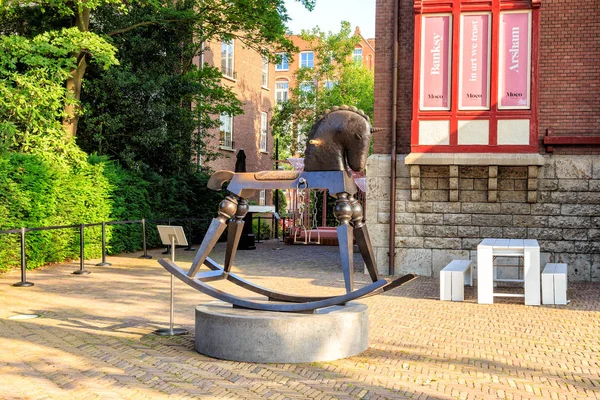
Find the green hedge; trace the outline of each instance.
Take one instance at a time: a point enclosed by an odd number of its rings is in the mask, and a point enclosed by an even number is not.
[[[197,244],[207,228],[210,219],[214,217],[223,194],[206,189],[207,174],[196,173],[168,178],[158,176],[142,177],[125,169],[104,157],[92,156],[85,162],[78,162],[75,166],[48,160],[38,155],[14,153],[2,153],[0,157],[0,230],[95,223],[106,221],[179,218],[204,218],[205,220],[192,223],[193,237],[187,237]],[[26,233],[27,264],[30,269],[49,263],[79,258],[79,228],[31,232]],[[141,224],[137,224],[107,226],[107,253],[112,254],[141,250],[143,242]],[[6,270],[20,265],[19,234],[0,234],[0,270]],[[85,258],[99,258],[101,254],[101,227],[85,227]],[[154,224],[148,223],[147,230],[149,247],[161,245]],[[182,225],[188,230],[188,223],[177,221]]]
[[[108,219],[111,211],[110,203],[106,196],[111,185],[103,174],[102,166],[83,163],[75,167],[46,160],[37,155],[14,153],[0,154],[0,230],[67,225],[96,222]],[[79,229],[62,229],[48,231],[28,232],[26,236],[27,265],[31,268],[52,262],[56,262],[79,257]],[[0,240],[0,269],[6,269],[19,264],[20,252],[18,235],[1,235]],[[100,229],[86,229],[86,257],[93,257],[99,255],[101,250]]]

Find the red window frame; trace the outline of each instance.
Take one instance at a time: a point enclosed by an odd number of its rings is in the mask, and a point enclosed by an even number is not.
[[[418,153],[538,153],[538,80],[539,28],[540,22],[539,10],[542,0],[490,0],[486,1],[474,0],[423,0],[414,2],[415,10],[414,46],[413,107],[411,138],[411,152]],[[500,23],[500,12],[530,10],[532,15],[531,20],[531,65],[529,109],[498,109]],[[490,69],[490,110],[458,110],[460,35],[461,13],[486,12],[491,14],[491,50]],[[450,74],[451,78],[450,93],[450,110],[420,110],[421,88],[421,43],[422,19],[429,14],[452,14],[452,38]],[[529,145],[497,145],[497,128],[499,120],[529,120]],[[489,120],[489,145],[458,144],[458,122],[468,120]],[[449,145],[419,145],[419,121],[450,121],[450,132]]]

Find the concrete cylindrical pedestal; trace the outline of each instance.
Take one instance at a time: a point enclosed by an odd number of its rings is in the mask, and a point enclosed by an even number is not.
[[[233,308],[229,303],[213,302],[196,307],[195,348],[199,353],[212,357],[236,361],[268,363],[291,363],[327,361],[348,357],[361,353],[368,348],[368,309],[366,305],[352,302],[345,306],[337,306],[319,310],[315,314],[281,313]]]

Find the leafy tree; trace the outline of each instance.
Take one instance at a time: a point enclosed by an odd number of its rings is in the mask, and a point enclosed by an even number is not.
[[[39,34],[30,39],[14,35],[0,37],[1,48],[0,57],[0,150],[33,153],[56,159],[77,157],[81,160],[83,155],[74,145],[73,139],[65,137],[60,121],[63,115],[65,104],[73,104],[74,100],[71,94],[64,85],[75,65],[75,61],[71,55],[75,50],[94,55],[94,59],[104,68],[117,63],[114,48],[96,36],[73,28],[69,29],[65,28],[59,31],[50,31]]]
[[[3,2],[0,6],[0,19],[3,34],[34,35],[46,31],[64,32],[60,28],[70,27],[95,36],[97,41],[109,44],[107,36],[114,37],[143,26],[160,26],[184,23],[192,26],[198,49],[203,41],[218,37],[226,40],[237,38],[248,47],[255,49],[266,55],[274,46],[278,50],[289,51],[294,49],[293,43],[286,36],[286,23],[289,19],[284,0],[169,0],[161,2],[154,0],[140,0],[129,2],[117,0],[13,0]],[[79,111],[78,102],[81,96],[82,82],[92,55],[83,47],[72,49],[71,56],[75,61],[64,83],[73,101],[64,101],[63,125],[70,136],[76,136]],[[132,23],[126,18],[120,20],[127,23],[108,31],[104,25],[96,23],[92,14],[106,7],[112,8],[116,16],[125,15],[135,7],[147,7],[158,11],[147,14],[148,18]],[[314,5],[314,0],[298,0],[311,9]],[[191,60],[181,60],[183,64],[191,64]]]
[[[187,173],[193,170],[191,162],[196,149],[202,144],[199,129],[203,132],[219,126],[219,120],[212,117],[221,113],[233,115],[241,113],[241,103],[229,88],[221,85],[221,72],[217,69],[206,65],[201,68],[191,62],[197,54],[197,44],[192,38],[193,25],[183,23],[154,26],[142,26],[117,35],[114,42],[119,51],[120,65],[106,72],[96,67],[89,67],[82,96],[82,104],[85,110],[81,118],[78,136],[78,142],[85,151],[108,155],[119,160],[127,168],[140,172],[149,170],[162,175],[169,175]],[[121,25],[132,26],[155,15],[157,11],[146,7],[133,7],[127,15],[121,15],[111,8],[100,9],[95,16],[95,22],[110,31]],[[205,159],[211,154],[203,147],[203,155]]]
[[[296,86],[291,89],[291,94],[288,101],[279,104],[271,121],[273,135],[278,138],[284,154],[280,158],[292,155],[297,152],[301,153],[303,149],[298,147],[298,137],[305,137],[318,117],[333,106],[345,105],[358,107],[372,118],[374,106],[373,100],[374,86],[374,77],[372,71],[352,61],[351,56],[356,44],[360,41],[360,37],[352,35],[350,24],[342,20],[340,31],[336,33],[330,32],[326,34],[317,27],[310,31],[303,31],[300,37],[310,43],[310,47],[315,53],[315,68],[300,68],[295,75]]]

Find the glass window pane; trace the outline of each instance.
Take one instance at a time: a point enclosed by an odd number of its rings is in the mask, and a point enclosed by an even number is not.
[[[355,48],[353,52],[353,61],[357,63],[362,64],[362,56],[363,58],[362,49],[360,48]]]
[[[276,65],[275,69],[279,71],[282,70],[287,70],[289,69],[289,65],[288,58],[286,53],[277,53],[277,55],[282,57],[280,62]]]
[[[288,82],[277,82],[275,85],[275,102],[277,103],[288,100],[288,92],[289,86]]]
[[[228,77],[235,78],[234,73],[234,49],[233,40],[229,41],[222,41],[221,58],[221,71],[223,75]]]
[[[302,52],[300,56],[301,56],[300,61],[300,67],[313,68],[314,66],[314,54],[311,50],[311,52]]]

